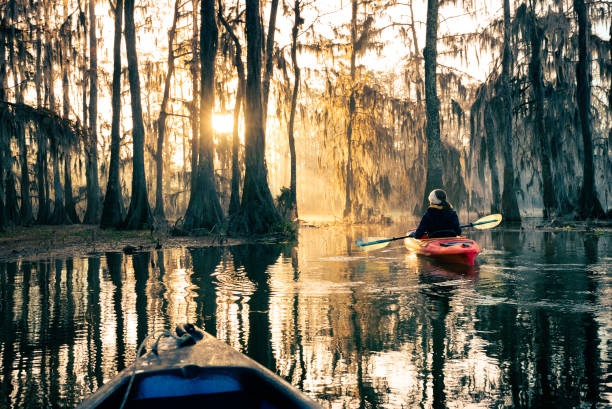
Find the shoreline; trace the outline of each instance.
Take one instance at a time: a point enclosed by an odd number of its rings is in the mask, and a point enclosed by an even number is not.
[[[0,261],[29,260],[37,260],[46,258],[69,257],[80,257],[107,252],[122,252],[127,253],[141,251],[149,251],[190,246],[196,247],[231,246],[250,243],[256,241],[248,238],[235,238],[217,235],[195,236],[173,236],[163,231],[102,229],[96,225],[63,225],[59,226],[43,225],[28,227],[16,227],[0,232]]]
[[[277,236],[247,237],[232,237],[224,235],[174,236],[167,231],[101,229],[98,225],[77,225],[40,225],[28,227],[13,227],[0,232],[0,261],[31,260],[62,257],[80,257],[107,252],[125,252],[150,251],[183,247],[223,247],[258,243],[267,244],[288,242],[284,238]],[[508,231],[547,231],[554,232],[569,231],[612,234],[612,220],[576,221],[567,219],[545,220],[544,219],[525,220],[520,226],[509,224],[499,226],[495,230]],[[326,222],[301,221],[299,228],[325,228],[369,225],[360,223]]]

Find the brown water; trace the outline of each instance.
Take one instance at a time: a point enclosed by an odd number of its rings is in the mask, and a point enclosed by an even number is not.
[[[174,249],[126,256],[120,253],[98,254],[82,259],[0,263],[0,408],[72,407],[134,360],[137,345],[152,331],[191,321],[273,370],[329,408],[612,407],[612,234],[485,231],[472,234],[484,249],[473,268],[448,266],[406,253],[399,242],[372,253],[358,252],[352,244],[357,237],[398,234],[392,226],[383,231],[374,228],[357,230],[302,228],[298,246],[244,246],[229,248]]]

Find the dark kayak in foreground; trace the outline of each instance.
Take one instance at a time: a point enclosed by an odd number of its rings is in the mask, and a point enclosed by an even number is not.
[[[202,408],[259,408],[263,409],[286,408],[322,408],[319,404],[290,384],[266,368],[203,331],[192,325],[187,324],[177,328],[177,337],[167,332],[161,334],[156,340],[152,351],[138,358],[136,363],[122,371],[79,405],[80,409],[101,408]]]
[[[432,257],[445,262],[462,264],[470,266],[474,266],[474,261],[476,257],[480,252],[480,248],[475,241],[462,236],[454,237],[426,239],[405,238],[404,243],[406,248],[420,254]]]

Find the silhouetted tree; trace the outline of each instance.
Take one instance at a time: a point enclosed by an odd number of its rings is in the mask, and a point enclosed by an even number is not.
[[[97,50],[95,0],[89,0],[89,36],[90,46],[89,50],[90,54],[89,80],[90,92],[89,115],[89,135],[85,143],[86,165],[87,195],[87,206],[84,219],[84,223],[91,224],[98,224],[100,216],[100,193],[98,177],[98,153],[97,146],[98,142],[97,127],[97,118],[98,114],[97,109],[98,74],[97,59]]]
[[[101,219],[101,227],[105,228],[110,227],[118,227],[122,224],[123,209],[121,188],[119,178],[120,143],[121,137],[120,133],[121,101],[121,41],[123,17],[123,0],[116,0],[114,9],[115,17],[114,21],[113,66],[112,99],[111,103],[112,111],[110,161],[108,179]]]
[[[188,230],[203,228],[209,230],[219,229],[223,219],[223,213],[216,190],[214,177],[212,113],[214,102],[214,91],[215,59],[217,51],[218,37],[218,31],[215,18],[215,0],[201,0],[201,21],[200,44],[201,72],[200,109],[200,139],[198,145],[198,156],[197,167],[192,175],[193,180],[190,199],[184,222],[184,228]]]
[[[510,85],[512,57],[510,6],[509,0],[503,0],[503,48],[502,57],[501,90],[502,106],[505,107],[504,114],[505,121],[503,127],[504,139],[503,149],[504,155],[503,186],[502,201],[502,211],[506,220],[516,222],[520,222],[521,218],[517,200],[517,191],[514,168],[514,162],[512,153],[513,117],[513,100]]]
[[[265,66],[262,83],[262,101],[263,107],[262,111],[264,116],[263,121],[263,126],[264,134],[266,133],[269,91],[270,87],[270,82],[273,72],[274,64],[273,66],[274,50],[274,41],[276,30],[276,22],[278,7],[278,0],[271,0],[269,21],[268,26],[267,38],[265,38],[265,49],[263,50],[265,57]],[[262,34],[262,39],[266,35]]]
[[[303,20],[300,15],[300,0],[295,0],[294,5],[294,24],[292,29],[291,58],[294,71],[294,85],[291,99],[290,116],[288,127],[288,138],[291,158],[290,171],[290,192],[289,205],[291,209],[290,219],[295,219],[298,217],[297,204],[297,186],[296,152],[294,134],[294,128],[297,100],[300,82],[300,69],[297,62],[297,39],[299,28],[302,24]]]
[[[127,229],[140,229],[153,226],[153,218],[148,200],[144,163],[144,127],[142,114],[141,95],[136,45],[134,18],[134,0],[125,0],[124,6],[125,30],[125,39],[127,54],[131,101],[133,127],[132,131],[133,147],[132,194],[129,209],[123,227]]]
[[[578,22],[578,51],[579,59],[576,65],[577,91],[577,101],[583,144],[583,179],[582,188],[580,196],[580,204],[579,215],[583,218],[599,218],[605,215],[597,195],[595,184],[593,154],[593,147],[590,116],[591,106],[590,65],[589,49],[590,25],[588,15],[587,6],[584,0],[574,0],[573,2]]]
[[[261,97],[261,29],[259,13],[259,0],[247,0],[246,5],[247,68],[245,121],[245,175],[242,200],[240,211],[233,216],[231,222],[231,229],[236,232],[250,234],[264,234],[270,232],[280,222],[281,218],[274,204],[267,180],[267,168],[265,160],[265,135],[263,127],[263,121]]]
[[[531,50],[529,65],[529,76],[533,91],[534,116],[534,121],[535,135],[539,143],[539,154],[542,168],[541,175],[544,209],[543,216],[546,218],[552,217],[557,208],[557,202],[555,188],[553,181],[551,166],[551,150],[549,136],[544,123],[544,89],[542,75],[542,61],[541,50],[543,38],[543,32],[542,27],[538,24],[538,20],[532,5],[530,13],[531,22],[530,27],[530,40]]]
[[[428,195],[431,190],[441,187],[443,182],[442,177],[442,166],[439,113],[439,100],[437,94],[437,81],[436,77],[437,59],[438,8],[439,8],[438,0],[427,0],[427,7],[426,32],[426,42],[424,51],[426,112],[427,120],[426,128],[427,148],[427,155],[426,178],[424,197],[422,209],[424,211],[428,206]]]
[[[350,30],[350,48],[351,52],[350,57],[350,70],[351,90],[349,98],[349,104],[346,133],[347,139],[346,185],[345,188],[345,205],[343,214],[345,218],[350,217],[353,213],[353,203],[352,196],[353,189],[352,148],[353,125],[356,107],[354,83],[355,85],[357,45],[357,24],[358,0],[352,0],[351,4],[352,8]]]
[[[242,59],[242,47],[238,38],[235,34],[233,29],[223,17],[221,0],[219,0],[219,19],[225,28],[231,38],[234,45],[235,54],[233,60],[235,68],[236,67],[238,78],[238,88],[236,94],[236,100],[233,115],[232,150],[232,166],[230,194],[230,200],[228,214],[230,217],[238,212],[240,208],[240,188],[241,174],[239,166],[239,153],[240,141],[238,133],[239,129],[239,122],[241,107],[244,106],[244,97],[246,84],[244,66]]]
[[[163,154],[164,138],[166,130],[166,119],[168,115],[166,111],[168,104],[170,89],[170,83],[174,70],[175,65],[174,44],[174,40],[179,11],[179,2],[176,0],[175,3],[172,25],[168,33],[168,67],[164,84],[163,95],[159,115],[157,121],[157,130],[158,136],[157,140],[156,161],[156,202],[154,212],[154,216],[161,222],[165,222],[165,216],[163,198]]]

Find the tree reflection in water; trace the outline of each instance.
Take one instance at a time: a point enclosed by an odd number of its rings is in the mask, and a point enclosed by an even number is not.
[[[216,304],[216,298],[212,275],[219,264],[221,260],[222,249],[212,247],[206,247],[204,248],[190,248],[189,251],[192,261],[193,271],[191,274],[191,281],[196,287],[195,291],[196,313],[196,320],[195,324],[206,330],[209,333],[215,336],[217,335]]]
[[[354,237],[340,230],[326,237],[316,230],[296,247],[252,245],[227,248],[198,248],[169,250],[125,256],[119,253],[67,260],[0,262],[0,408],[71,407],[133,360],[137,345],[150,332],[190,320],[267,366],[329,407],[448,407],[472,403],[490,407],[609,406],[606,382],[612,363],[606,350],[610,331],[610,251],[612,240],[607,236],[561,232],[499,231],[477,238],[484,250],[474,268],[454,267],[407,254],[399,244],[366,255],[351,248]]]
[[[230,247],[236,270],[243,266],[247,278],[257,286],[249,302],[249,329],[248,346],[246,351],[247,355],[273,371],[276,371],[276,364],[271,344],[270,321],[269,317],[270,299],[269,276],[268,267],[275,263],[280,255],[282,247],[278,245],[246,245]]]
[[[126,367],[125,333],[124,314],[122,303],[122,295],[124,276],[122,273],[122,267],[123,257],[122,253],[116,252],[109,252],[105,254],[108,272],[112,283],[114,287],[112,299],[113,299],[113,307],[116,323],[116,329],[115,334],[117,342],[116,357],[117,367],[117,371],[120,371]]]

